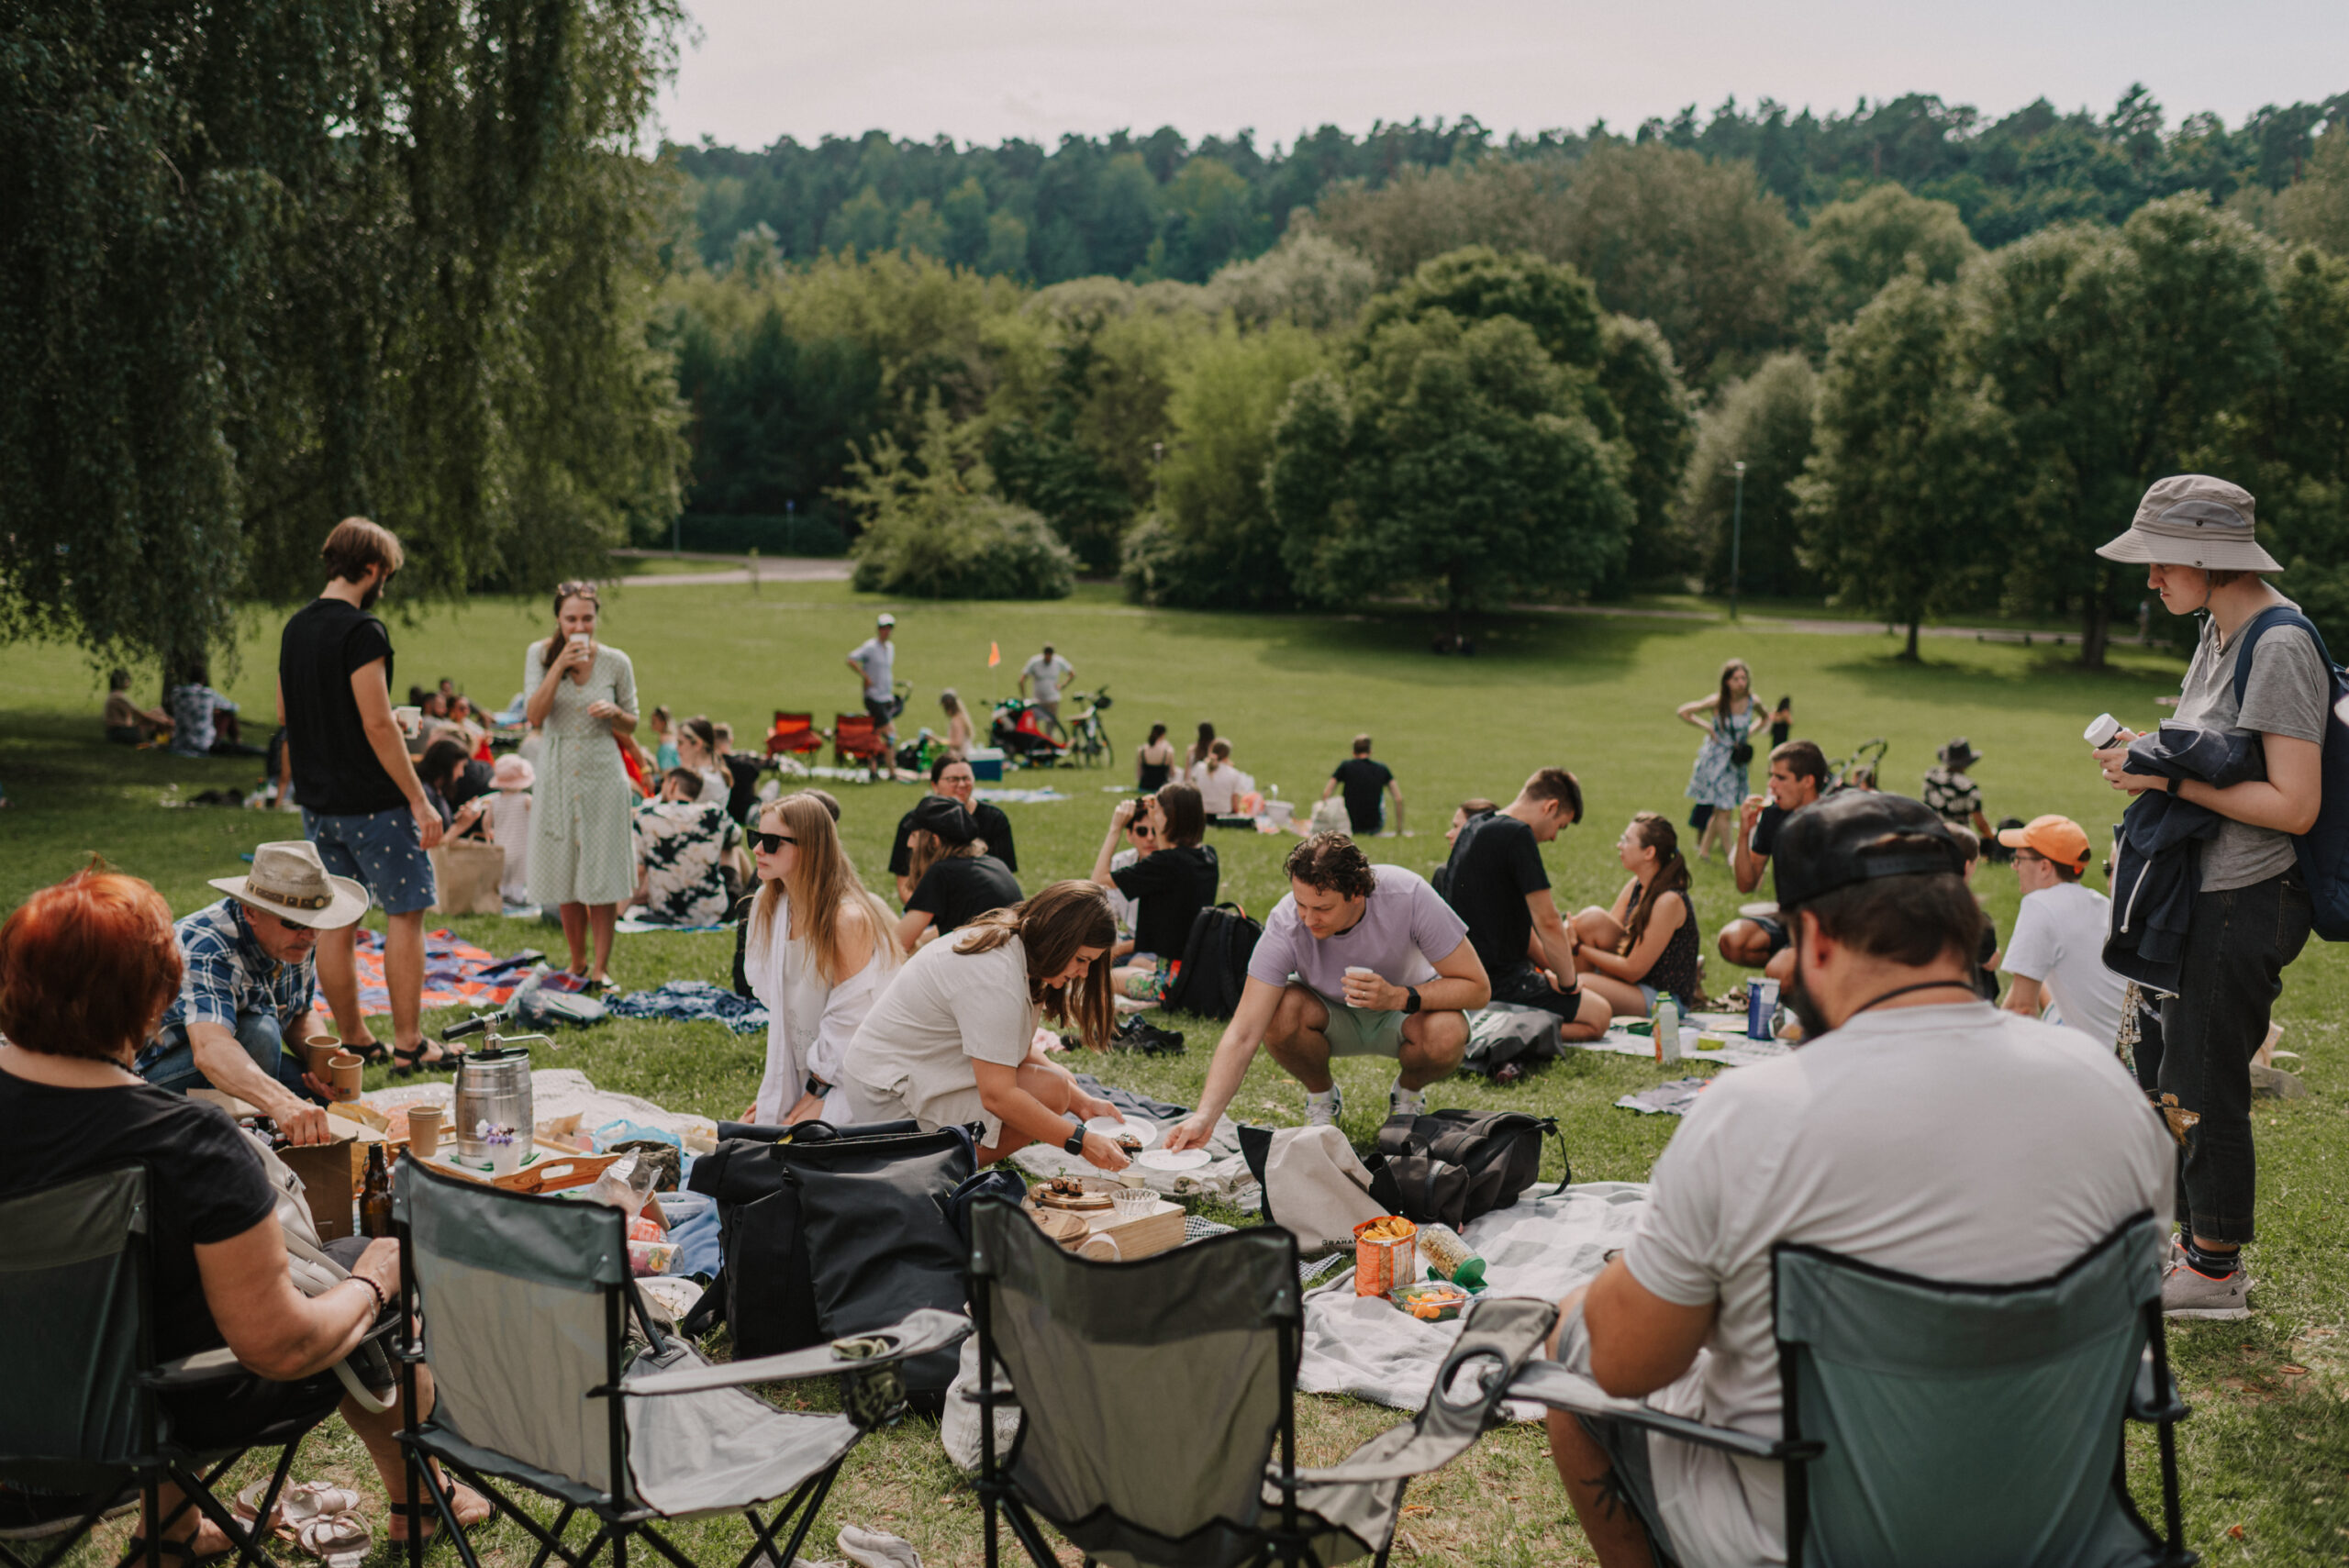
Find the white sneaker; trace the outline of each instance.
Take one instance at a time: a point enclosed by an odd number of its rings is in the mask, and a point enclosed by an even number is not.
[[[1334,1084],[1327,1097],[1321,1098],[1308,1095],[1306,1125],[1309,1127],[1332,1126],[1337,1125],[1342,1113],[1342,1092]]]
[[[1399,1116],[1417,1116],[1426,1113],[1426,1097],[1424,1090],[1414,1091],[1403,1089],[1398,1085],[1389,1091],[1390,1118]]]

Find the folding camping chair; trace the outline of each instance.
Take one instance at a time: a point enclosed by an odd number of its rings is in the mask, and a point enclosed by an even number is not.
[[[781,754],[811,755],[820,752],[824,743],[823,736],[814,728],[812,713],[775,710],[772,728],[765,740],[765,754],[771,759]]]
[[[973,1206],[973,1298],[979,1335],[980,1478],[988,1568],[997,1565],[999,1523],[1006,1521],[1038,1568],[1057,1568],[1034,1520],[1045,1518],[1087,1556],[1118,1568],[1233,1568],[1245,1562],[1334,1564],[1374,1553],[1384,1567],[1408,1478],[1442,1467],[1497,1420],[1506,1388],[1555,1320],[1549,1302],[1492,1297],[1475,1303],[1419,1417],[1376,1436],[1335,1468],[1300,1471],[1295,1463],[1294,1387],[1303,1325],[1295,1236],[1270,1227],[1235,1232],[1131,1262],[1093,1262],[1062,1251],[1016,1206],[993,1198]],[[1023,1419],[1008,1457],[996,1453],[995,1408],[1016,1403]]]
[[[2183,1546],[2173,1427],[2188,1414],[2169,1376],[2160,1306],[2160,1233],[2150,1214],[2131,1219],[2051,1279],[2013,1285],[1951,1284],[1894,1273],[1809,1247],[1781,1243],[1774,1251],[1776,1331],[1782,1371],[1784,1438],[1776,1440],[1663,1414],[1634,1401],[1616,1400],[1553,1362],[1534,1362],[1517,1376],[1508,1396],[1785,1465],[1786,1537],[1789,1564],[1979,1562],[2188,1568],[2199,1559]],[[2166,1540],[2140,1517],[2126,1485],[2123,1418],[2157,1425]],[[1664,1543],[1653,1496],[1626,1486],[1653,1540]]]
[[[878,732],[874,721],[869,714],[838,714],[832,733],[836,766],[848,767],[859,761],[870,762],[889,758],[889,744]]]
[[[160,1568],[161,1532],[190,1506],[221,1528],[248,1568],[269,1568],[273,1562],[253,1531],[238,1521],[213,1489],[252,1448],[283,1446],[260,1511],[267,1518],[278,1497],[302,1438],[323,1419],[284,1423],[254,1434],[249,1445],[231,1451],[194,1451],[173,1440],[155,1396],[161,1392],[195,1389],[247,1376],[229,1351],[217,1348],[159,1365],[153,1361],[147,1171],[132,1166],[82,1176],[0,1202],[0,1482],[61,1499],[57,1518],[0,1543],[0,1562],[20,1568],[52,1568],[134,1489],[143,1499],[144,1562]],[[188,1500],[159,1524],[158,1487],[169,1480]],[[20,1554],[17,1546],[36,1533],[55,1543],[36,1558]]]
[[[608,1206],[514,1194],[432,1173],[403,1159],[395,1189],[395,1223],[401,1243],[403,1322],[421,1300],[425,1340],[401,1347],[411,1416],[405,1432],[412,1497],[429,1494],[467,1568],[481,1564],[457,1527],[446,1480],[417,1488],[423,1458],[439,1459],[538,1541],[537,1564],[557,1556],[570,1568],[585,1568],[608,1543],[616,1568],[626,1568],[628,1544],[640,1537],[679,1568],[691,1564],[652,1521],[740,1511],[756,1536],[745,1561],[789,1568],[845,1457],[865,1433],[903,1408],[902,1360],[958,1342],[970,1329],[963,1316],[927,1308],[857,1340],[716,1366],[654,1326],[630,1280],[624,1216]],[[743,1385],[840,1376],[843,1411],[827,1415],[782,1412],[740,1391]],[[496,1475],[561,1502],[559,1516],[545,1528],[487,1480]],[[415,1420],[414,1366],[429,1360],[435,1379],[437,1405],[421,1427]],[[565,1529],[582,1508],[600,1523],[583,1551],[565,1545]],[[623,1341],[632,1315],[648,1344],[632,1355]],[[421,1532],[411,1524],[410,1565],[421,1562]],[[758,1508],[788,1496],[769,1521]],[[778,1549],[774,1536],[789,1523],[788,1543]]]

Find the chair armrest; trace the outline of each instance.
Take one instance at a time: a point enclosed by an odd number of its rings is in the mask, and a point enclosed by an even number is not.
[[[2188,1417],[2190,1409],[2181,1399],[2174,1378],[2167,1380],[2167,1386],[2155,1392],[2153,1351],[2149,1346],[2143,1353],[2132,1386],[2125,1413],[2130,1419],[2150,1423],[2181,1421]]]
[[[245,1370],[231,1351],[224,1346],[192,1353],[158,1365],[143,1374],[140,1380],[147,1387],[160,1390],[184,1389],[226,1382],[245,1374]]]
[[[1374,1484],[1419,1476],[1441,1468],[1467,1447],[1453,1434],[1431,1434],[1416,1430],[1417,1423],[1405,1423],[1371,1439],[1335,1466],[1298,1469],[1295,1475],[1299,1485]],[[1277,1464],[1267,1465],[1267,1479],[1277,1485],[1279,1478]],[[1390,1441],[1397,1433],[1407,1434],[1403,1441]]]
[[[972,1331],[971,1320],[960,1314],[923,1307],[892,1326],[851,1338],[888,1340],[892,1343],[885,1352],[866,1357],[842,1356],[829,1344],[740,1362],[695,1366],[626,1379],[618,1391],[628,1396],[659,1396],[870,1371],[956,1344]]]
[[[1642,1402],[1609,1396],[1592,1381],[1552,1361],[1530,1362],[1510,1384],[1508,1396],[1576,1414],[1615,1418],[1683,1440],[1752,1458],[1779,1461],[1813,1458],[1824,1451],[1824,1444],[1808,1441],[1787,1442],[1655,1411]]]

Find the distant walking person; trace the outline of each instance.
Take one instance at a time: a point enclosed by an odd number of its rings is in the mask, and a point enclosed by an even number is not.
[[[282,636],[276,695],[306,840],[316,845],[328,872],[361,883],[386,915],[384,969],[396,1059],[407,1068],[441,1066],[454,1055],[426,1040],[418,1025],[424,969],[423,915],[435,901],[436,883],[427,851],[440,844],[444,827],[419,778],[391,706],[394,654],[386,628],[370,612],[405,561],[400,543],[392,532],[363,517],[350,517],[330,531],[321,553],[330,578],[318,597],[289,619]],[[382,1056],[359,1005],[354,923],[319,932],[316,952],[317,978],[345,1047],[369,1058]]]
[[[1371,758],[1372,738],[1367,732],[1353,738],[1351,757],[1337,766],[1319,797],[1326,800],[1341,789],[1353,838],[1377,836],[1384,828],[1383,813],[1384,796],[1392,796],[1396,809],[1395,831],[1400,834],[1403,825],[1403,798],[1391,771]]]
[[[1033,699],[1035,706],[1045,714],[1054,730],[1064,737],[1067,732],[1061,722],[1059,711],[1062,688],[1074,673],[1073,666],[1056,652],[1052,645],[1044,644],[1041,653],[1028,660],[1019,678],[1019,688],[1023,695],[1029,695],[1030,681],[1034,682]]]
[[[1690,827],[1699,835],[1698,859],[1709,862],[1712,847],[1731,835],[1748,787],[1748,767],[1753,756],[1753,737],[1767,722],[1753,702],[1751,671],[1743,660],[1732,657],[1722,665],[1718,693],[1682,704],[1675,712],[1682,721],[1708,731],[1698,755],[1685,794],[1696,803],[1690,817]]]
[[[894,665],[894,615],[884,613],[878,617],[874,635],[849,653],[845,663],[861,677],[863,703],[878,736],[886,740],[889,750],[885,755],[894,758],[896,744]]]
[[[632,735],[637,724],[637,694],[631,662],[625,653],[597,641],[600,601],[593,583],[565,582],[555,592],[556,631],[528,646],[525,674],[528,722],[542,730],[531,817],[530,888],[540,906],[559,907],[573,974],[592,975],[599,985],[609,985],[608,966],[618,907],[631,897],[637,884],[629,810],[636,798],[616,738]],[[588,967],[587,939],[592,929],[595,966]]]

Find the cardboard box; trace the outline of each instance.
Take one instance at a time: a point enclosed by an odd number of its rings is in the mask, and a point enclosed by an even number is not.
[[[278,1154],[304,1183],[306,1198],[321,1240],[329,1241],[356,1234],[356,1200],[363,1176],[357,1139],[345,1137],[326,1144],[284,1148]]]

